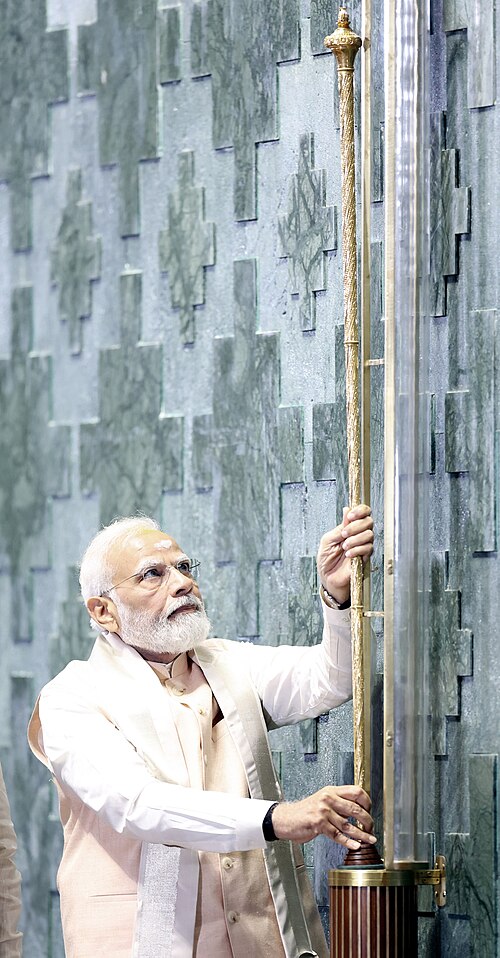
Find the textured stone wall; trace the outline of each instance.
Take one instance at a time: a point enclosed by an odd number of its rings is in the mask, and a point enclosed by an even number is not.
[[[322,38],[335,27],[337,8],[325,0],[189,0],[163,8],[153,0],[20,0],[6,3],[0,23],[0,258],[0,466],[0,748],[20,843],[19,861],[24,881],[25,954],[30,958],[63,956],[55,879],[61,839],[51,779],[25,747],[25,726],[39,687],[73,657],[86,657],[92,641],[77,587],[77,563],[87,542],[103,521],[138,509],[155,515],[185,548],[202,559],[202,586],[216,634],[269,643],[306,643],[316,638],[320,623],[313,554],[322,531],[337,521],[346,498],[338,109],[334,58],[323,52]],[[430,388],[422,403],[432,427],[431,453],[429,646],[433,665],[429,829],[450,859],[449,906],[436,918],[429,894],[422,894],[421,955],[495,956],[497,952],[498,659],[496,634],[498,470],[498,378],[495,191],[498,202],[498,127],[495,100],[494,0],[432,2],[432,344]],[[320,720],[274,734],[274,756],[290,799],[352,776],[351,709],[348,705]],[[383,91],[382,2],[375,0],[373,43],[372,355],[383,353]],[[383,369],[375,366],[372,377],[372,503],[378,519],[375,567],[381,567],[383,470]],[[305,849],[320,908],[326,913],[326,869],[339,860],[340,851],[319,838]],[[376,752],[373,795],[380,810],[380,755]],[[373,574],[374,608],[382,601],[380,571]],[[359,29],[359,2],[352,5],[353,25]],[[373,702],[380,716],[380,675]]]

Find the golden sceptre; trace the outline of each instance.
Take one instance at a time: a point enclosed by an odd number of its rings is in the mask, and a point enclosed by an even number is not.
[[[359,373],[359,341],[357,295],[357,251],[356,228],[354,114],[353,74],[355,57],[362,44],[361,39],[350,28],[347,11],[342,6],[339,13],[337,30],[323,42],[337,58],[339,95],[341,164],[343,282],[344,286],[344,334],[346,382],[347,445],[348,463],[349,503],[351,508],[361,503],[361,427]],[[362,558],[354,557],[351,563],[351,619],[353,662],[354,762],[354,783],[365,788],[367,775],[369,748],[365,739],[364,716],[363,611],[363,573]]]

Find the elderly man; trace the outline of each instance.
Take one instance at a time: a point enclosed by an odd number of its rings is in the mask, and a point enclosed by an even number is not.
[[[371,555],[373,538],[370,510],[362,506],[345,513],[342,524],[322,538],[317,558],[325,623],[322,644],[312,647],[269,647],[208,638],[210,628],[195,576],[196,563],[154,521],[142,517],[122,519],[103,529],[90,544],[81,563],[80,584],[93,624],[100,633],[88,662],[73,662],[43,689],[28,730],[32,749],[53,774],[58,789],[65,842],[58,878],[67,958],[291,958],[328,954],[298,846],[321,833],[351,849],[374,840],[367,793],[353,786],[327,787],[293,804],[283,801],[272,763],[266,729],[314,717],[346,701],[351,691],[350,627],[348,610],[350,557]]]
[[[21,908],[20,891],[21,881],[14,859],[16,848],[16,838],[11,818],[9,804],[1,767],[0,765],[0,958],[21,958],[22,950],[22,936],[17,930]]]

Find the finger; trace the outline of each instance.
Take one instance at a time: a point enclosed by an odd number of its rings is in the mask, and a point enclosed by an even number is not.
[[[345,785],[341,786],[332,786],[326,787],[325,791],[327,796],[328,803],[336,812],[341,814],[344,818],[359,817],[360,812],[364,812],[369,813],[371,808],[371,801],[370,797],[361,787],[354,785]]]
[[[336,833],[330,836],[333,840],[339,844],[343,845],[347,848],[351,850],[359,850],[361,843],[357,840],[338,831]]]
[[[374,534],[372,529],[368,529],[359,531],[346,537],[343,542],[342,545],[344,549],[357,546],[366,543],[372,543],[374,540]]]
[[[328,821],[325,825],[323,833],[332,840],[351,849],[356,850],[360,847],[361,843],[357,838],[343,831],[343,829],[333,822]]]
[[[363,518],[371,515],[371,508],[366,504],[361,504],[359,505],[347,510],[347,517],[348,521],[352,521],[354,519]]]
[[[353,555],[369,555],[373,550],[373,538],[369,533],[366,536],[358,537],[352,540],[347,540],[343,547],[345,555],[349,557]]]
[[[341,531],[341,536],[344,538],[363,533],[368,530],[373,530],[373,520],[370,516],[366,518],[353,521],[348,523]]]
[[[349,821],[340,814],[332,810],[326,818],[330,826],[351,837],[369,844],[374,843],[373,838],[373,822],[365,811],[356,816],[357,821],[354,823]]]
[[[347,834],[349,838],[364,844],[371,845],[375,844],[377,840],[371,831],[361,829],[355,824],[348,822],[344,829],[344,834]]]
[[[355,846],[359,847],[362,843],[370,845],[375,844],[376,840],[375,836],[370,832],[359,828],[357,825],[345,820],[333,814],[325,831],[333,840],[353,847]]]
[[[372,549],[371,545],[367,546],[360,546],[356,549],[347,549],[344,554],[347,559],[355,559],[357,555],[365,559],[372,554]]]
[[[357,828],[361,827],[364,833],[369,834],[373,832],[374,823],[373,820],[368,812],[359,806],[357,806],[346,814],[342,813],[341,817],[345,822],[348,818],[350,819],[354,818],[358,824],[352,827],[352,822],[349,822],[349,832],[352,830],[351,827]]]

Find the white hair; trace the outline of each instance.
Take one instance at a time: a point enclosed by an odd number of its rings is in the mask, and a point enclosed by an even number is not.
[[[90,542],[81,560],[79,577],[82,596],[85,602],[93,596],[101,596],[112,587],[112,579],[114,571],[108,563],[108,558],[111,548],[128,534],[145,529],[160,529],[158,523],[149,517],[138,515],[139,516],[118,518],[101,530]]]

